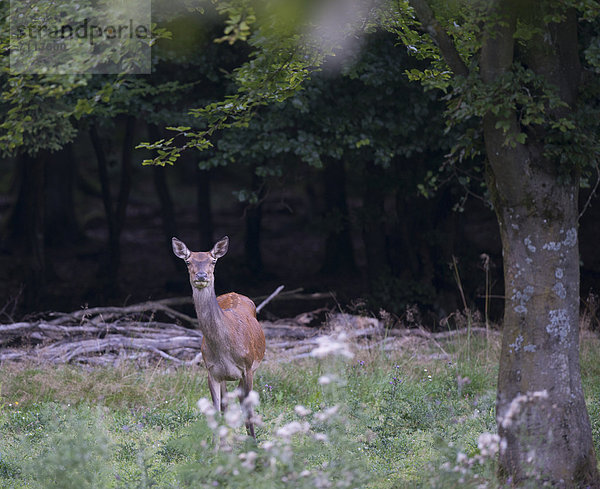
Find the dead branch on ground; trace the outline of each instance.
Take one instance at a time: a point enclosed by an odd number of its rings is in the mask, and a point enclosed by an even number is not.
[[[49,313],[46,318],[0,325],[0,362],[31,360],[54,363],[82,363],[92,365],[108,365],[123,360],[148,361],[163,359],[178,365],[195,365],[201,361],[200,347],[202,339],[202,333],[194,328],[197,320],[174,307],[191,304],[189,298],[172,298],[120,307],[108,307],[86,308],[69,313]],[[466,329],[432,333],[422,329],[386,328],[383,322],[375,318],[332,312],[323,307],[292,318],[261,322],[267,338],[267,361],[274,359],[292,360],[309,356],[319,343],[319,338],[325,335],[344,335],[345,339],[353,344],[355,349],[378,348],[385,350],[400,349],[413,337],[435,342],[468,333]],[[486,328],[471,327],[470,334],[486,334]],[[326,312],[328,318],[324,323],[318,319]],[[308,325],[319,322],[319,328]]]

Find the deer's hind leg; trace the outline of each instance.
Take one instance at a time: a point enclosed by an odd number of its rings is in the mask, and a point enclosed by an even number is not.
[[[251,370],[247,370],[240,381],[239,388],[239,398],[241,406],[246,418],[246,428],[249,435],[255,440],[256,440],[253,417],[254,418],[253,406],[248,400],[248,396],[253,387],[253,373]]]

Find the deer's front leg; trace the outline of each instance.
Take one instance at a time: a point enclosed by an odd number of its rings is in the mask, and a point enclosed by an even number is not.
[[[212,399],[214,408],[217,412],[222,411],[221,384],[215,380],[213,376],[212,376],[209,371],[208,376],[208,384]]]
[[[226,381],[224,381],[220,382],[221,401],[220,408],[222,413],[224,413],[226,409],[228,401],[227,394],[227,386]]]

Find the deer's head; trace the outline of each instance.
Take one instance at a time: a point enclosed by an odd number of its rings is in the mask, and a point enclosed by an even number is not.
[[[225,236],[215,244],[211,251],[205,252],[191,252],[184,243],[175,237],[172,238],[172,245],[174,254],[185,261],[188,267],[189,277],[192,287],[198,289],[203,289],[214,284],[214,270],[217,259],[225,255],[228,249],[229,238]]]

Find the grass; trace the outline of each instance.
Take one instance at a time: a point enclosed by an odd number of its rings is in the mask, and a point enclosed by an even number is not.
[[[453,487],[437,478],[436,471],[445,462],[455,463],[459,451],[472,458],[479,453],[478,438],[482,432],[495,433],[495,389],[499,346],[477,338],[457,338],[435,345],[404,346],[400,351],[363,350],[352,359],[306,359],[294,362],[265,362],[258,371],[254,388],[260,395],[259,413],[263,422],[258,431],[258,447],[244,439],[242,426],[222,434],[226,442],[222,450],[214,451],[213,432],[196,405],[199,398],[209,396],[202,369],[168,368],[163,365],[141,368],[129,363],[112,368],[90,369],[74,366],[5,365],[0,368],[0,488],[78,488],[291,487],[359,487],[382,488]],[[588,332],[582,344],[581,366],[597,450],[600,454],[600,365],[597,361],[600,342]],[[479,481],[492,477],[493,463],[472,468]],[[287,438],[281,428],[300,430],[299,434]],[[300,404],[313,413],[299,416],[295,408]],[[451,360],[439,354],[440,348],[449,353]],[[322,415],[335,405],[336,414]]]

